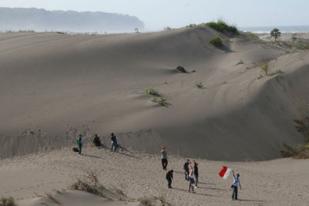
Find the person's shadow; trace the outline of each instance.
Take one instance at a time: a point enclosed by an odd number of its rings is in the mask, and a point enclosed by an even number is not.
[[[208,194],[196,192],[189,193],[188,191],[189,190],[186,190],[181,188],[173,187],[172,189],[177,191],[184,192],[194,195],[197,195],[207,197],[216,197],[216,196]]]

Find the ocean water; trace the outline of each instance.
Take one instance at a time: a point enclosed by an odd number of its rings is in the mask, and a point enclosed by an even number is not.
[[[240,30],[248,32],[259,33],[269,33],[273,28],[277,28],[283,33],[309,33],[309,26],[267,26],[265,27],[239,27]]]

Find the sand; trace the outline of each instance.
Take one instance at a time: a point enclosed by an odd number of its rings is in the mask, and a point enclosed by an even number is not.
[[[185,158],[173,156],[169,158],[168,169],[175,169],[173,189],[167,189],[167,184],[164,178],[165,174],[161,167],[159,155],[151,155],[134,152],[119,154],[113,153],[108,150],[99,150],[89,146],[82,157],[68,149],[7,160],[0,161],[0,180],[1,184],[0,191],[1,196],[7,197],[11,196],[16,198],[17,203],[21,206],[31,206],[40,205],[45,202],[49,205],[57,205],[47,197],[52,197],[63,205],[127,205],[128,202],[110,201],[85,193],[70,190],[69,188],[78,178],[82,178],[90,170],[96,172],[101,183],[108,188],[117,188],[122,190],[131,200],[130,204],[134,204],[133,199],[156,196],[164,198],[173,205],[251,205],[279,205],[291,205],[306,206],[309,200],[308,174],[309,160],[299,160],[285,159],[262,162],[221,162],[198,159],[200,171],[200,183],[195,194],[187,192],[188,184],[184,179],[182,168]],[[231,200],[231,177],[227,180],[223,180],[218,176],[218,172],[222,165],[227,165],[241,174],[242,189],[239,195],[240,200],[236,202]]]
[[[286,50],[242,37],[231,39],[222,36],[226,45],[225,51],[208,44],[210,40],[219,34],[210,29],[196,29],[180,29],[156,33],[105,35],[70,35],[55,33],[4,33],[0,35],[0,96],[1,100],[0,113],[0,138],[2,158],[62,148],[72,144],[77,134],[82,133],[88,137],[97,132],[109,142],[108,137],[111,132],[116,132],[124,146],[142,152],[155,153],[161,145],[167,145],[172,154],[219,160],[241,161],[246,160],[268,160],[279,157],[283,144],[295,145],[303,143],[303,137],[295,129],[294,120],[303,117],[308,110],[308,52],[297,51],[289,54]],[[154,88],[165,96],[170,106],[167,108],[156,105],[144,92],[148,88]],[[191,71],[197,71],[189,74],[176,73],[175,68],[180,65]],[[270,75],[264,76],[260,66],[268,62]],[[200,82],[206,87],[200,90],[195,86]]]

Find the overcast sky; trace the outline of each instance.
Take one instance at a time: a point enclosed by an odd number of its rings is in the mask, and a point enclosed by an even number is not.
[[[147,30],[156,30],[167,26],[174,27],[178,27],[193,23],[198,23],[218,19],[223,19],[230,23],[243,27],[250,26],[268,26],[301,25],[309,25],[309,0],[0,0],[0,7],[29,7],[44,8],[50,10],[66,10],[89,11],[99,11],[128,14],[139,17],[145,24]]]

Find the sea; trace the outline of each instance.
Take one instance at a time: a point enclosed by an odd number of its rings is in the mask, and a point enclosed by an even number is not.
[[[309,33],[309,26],[265,26],[263,27],[239,27],[239,29],[246,32],[259,33],[269,33],[272,29],[277,28],[283,33]]]

